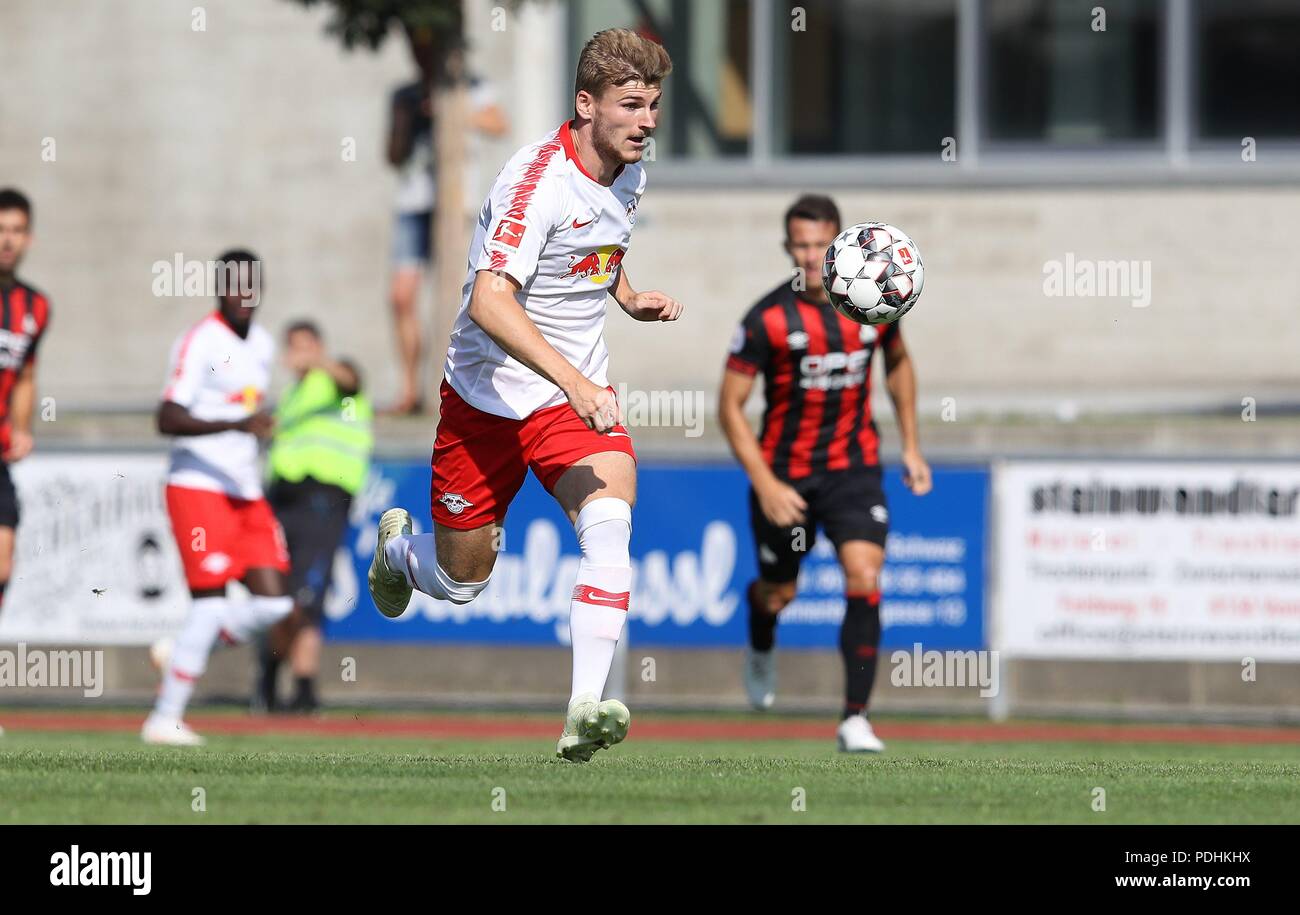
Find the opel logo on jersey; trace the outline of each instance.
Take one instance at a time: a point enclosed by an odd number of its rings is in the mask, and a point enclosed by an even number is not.
[[[787,336],[787,346],[791,349],[803,349],[808,346],[809,338],[808,333],[801,331],[794,331]]]
[[[851,353],[837,352],[805,355],[799,362],[800,386],[807,389],[833,390],[862,384],[865,380],[866,370],[871,354],[871,350],[863,349]]]
[[[438,501],[445,505],[449,512],[453,514],[459,514],[463,512],[465,508],[474,506],[474,504],[463,498],[460,494],[452,493],[445,493]]]
[[[560,276],[561,278],[576,277],[588,278],[595,283],[602,283],[608,280],[618,267],[625,253],[624,249],[616,245],[606,245],[584,256],[571,255],[568,271]]]
[[[15,333],[5,330],[0,330],[0,369],[20,368],[25,360],[25,355],[30,342],[30,336]]]
[[[861,343],[866,344],[874,343],[877,339],[879,333],[877,327],[870,325],[864,325],[860,328],[859,337]]]

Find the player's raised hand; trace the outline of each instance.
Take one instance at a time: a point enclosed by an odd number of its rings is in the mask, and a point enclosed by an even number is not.
[[[805,522],[807,503],[799,493],[792,486],[779,480],[774,480],[764,486],[756,487],[755,492],[764,515],[774,525],[780,527],[790,527]]]
[[[675,321],[680,317],[684,309],[683,305],[665,294],[657,291],[648,291],[635,294],[627,310],[630,315],[637,320],[644,321]]]
[[[931,471],[929,465],[917,451],[905,451],[902,456],[904,467],[904,481],[914,495],[921,496],[929,492],[932,487]]]
[[[609,432],[617,426],[621,420],[619,404],[613,392],[606,388],[600,387],[584,378],[580,378],[572,393],[568,397],[569,404],[588,428],[602,434]]]

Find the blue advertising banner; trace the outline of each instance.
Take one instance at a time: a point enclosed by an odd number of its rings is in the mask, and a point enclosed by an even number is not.
[[[429,523],[429,463],[379,461],[354,504],[351,529],[335,563],[335,586],[326,603],[327,636],[336,640],[566,644],[569,603],[579,559],[576,535],[557,505],[531,475],[510,508],[492,581],[473,603],[457,606],[416,592],[406,616],[394,622],[375,611],[365,586],[379,513],[397,504],[409,508],[419,528]],[[744,594],[758,567],[748,521],[747,478],[734,466],[644,463],[639,468],[632,545],[634,572],[628,634],[630,645],[737,647],[746,642],[747,616]],[[906,490],[897,469],[884,473],[892,526],[882,578],[883,648],[976,649],[984,647],[984,557],[988,471],[983,468],[935,468],[933,492],[919,499]],[[830,543],[820,535],[799,573],[799,597],[782,613],[777,642],[784,648],[834,648],[843,611],[843,576]]]

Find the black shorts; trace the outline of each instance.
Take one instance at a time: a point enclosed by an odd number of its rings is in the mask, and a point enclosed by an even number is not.
[[[771,523],[763,513],[752,487],[749,496],[752,531],[754,535],[760,576],[764,581],[785,583],[796,580],[801,563],[815,543],[817,527],[821,527],[836,548],[847,541],[864,540],[884,547],[888,528],[888,509],[882,486],[882,474],[880,468],[863,468],[825,473],[797,480],[786,480],[807,502],[804,524],[792,527],[779,527]]]
[[[280,481],[273,484],[268,493],[268,500],[284,531],[290,558],[290,571],[286,580],[289,594],[312,622],[321,621],[325,596],[331,582],[334,557],[347,528],[351,497],[344,489],[308,478],[298,483]]]
[[[10,475],[7,463],[0,461],[0,527],[17,528],[20,514],[16,491]]]

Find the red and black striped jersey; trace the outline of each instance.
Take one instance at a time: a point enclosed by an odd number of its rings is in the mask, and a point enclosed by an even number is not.
[[[898,323],[881,326],[859,325],[836,312],[829,303],[820,305],[801,299],[786,281],[755,304],[744,317],[731,342],[727,368],[752,376],[763,372],[766,404],[760,440],[765,459],[780,478],[797,479],[828,471],[879,466],[879,436],[871,411],[872,356],[877,349],[896,346],[902,340]]]
[[[48,300],[44,294],[20,281],[16,281],[11,285],[0,284],[0,425],[7,426],[9,420],[12,391],[20,373],[27,364],[35,359],[37,349],[49,320],[50,308]]]

